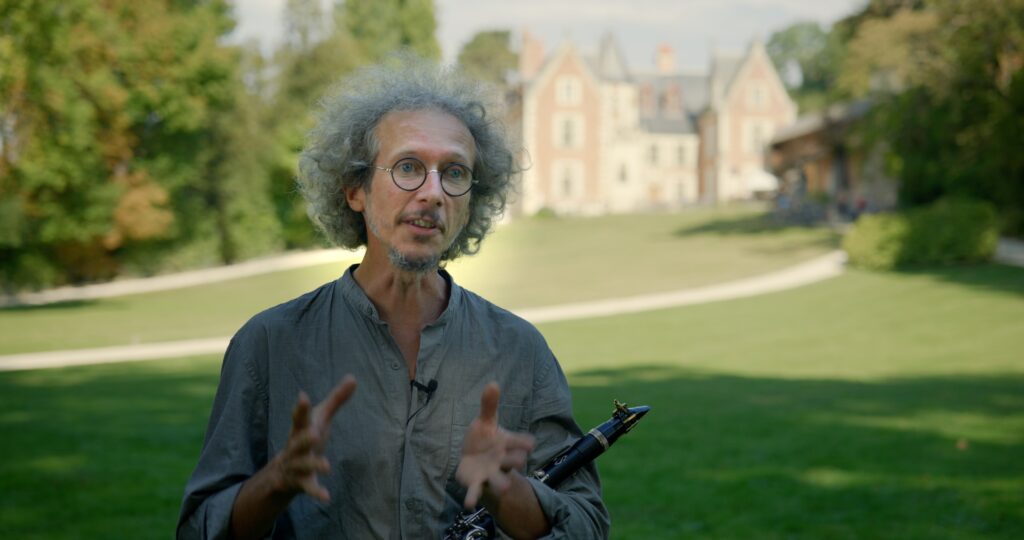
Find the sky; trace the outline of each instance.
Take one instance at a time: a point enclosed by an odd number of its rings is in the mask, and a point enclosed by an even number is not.
[[[711,51],[742,52],[753,39],[767,40],[773,32],[796,22],[815,21],[826,27],[862,6],[866,0],[514,0],[435,0],[438,25],[437,35],[445,61],[454,61],[460,48],[478,31],[496,29],[508,29],[518,33],[525,29],[542,40],[547,51],[553,50],[569,38],[585,53],[595,52],[600,36],[609,31],[616,37],[632,71],[648,71],[654,68],[654,53],[660,44],[668,44],[675,52],[677,66],[685,71],[702,72],[707,70]],[[229,40],[239,42],[257,38],[265,51],[272,50],[282,37],[281,10],[286,0],[235,0],[235,13],[239,23]],[[325,7],[333,4],[333,0],[323,0]]]

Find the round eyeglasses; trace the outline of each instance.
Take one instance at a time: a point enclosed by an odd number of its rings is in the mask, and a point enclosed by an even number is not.
[[[473,179],[472,170],[464,165],[457,163],[452,163],[438,170],[427,170],[423,162],[413,157],[407,157],[398,160],[393,166],[389,168],[374,166],[375,169],[389,172],[396,186],[405,191],[414,191],[420,188],[425,182],[430,172],[437,172],[440,177],[442,190],[449,196],[456,197],[466,194],[477,181]]]

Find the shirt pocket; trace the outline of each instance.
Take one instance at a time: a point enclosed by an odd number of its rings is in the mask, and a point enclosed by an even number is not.
[[[449,463],[446,475],[451,485],[454,481],[454,475],[460,460],[465,434],[473,420],[478,416],[480,407],[479,398],[471,401],[455,402],[453,410]],[[499,403],[498,410],[498,422],[500,427],[508,431],[521,432],[527,430],[527,407],[519,405],[511,405]]]

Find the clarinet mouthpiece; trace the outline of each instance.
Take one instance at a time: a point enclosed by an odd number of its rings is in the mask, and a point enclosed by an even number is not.
[[[643,416],[645,416],[650,410],[649,406],[628,407],[627,405],[616,400],[613,401],[615,409],[610,420],[598,428],[602,431],[610,445],[622,435],[629,432]]]
[[[650,406],[645,406],[629,407],[625,404],[620,402],[617,400],[613,400],[615,411],[613,412],[613,416],[625,424],[630,427],[638,421],[650,411]]]

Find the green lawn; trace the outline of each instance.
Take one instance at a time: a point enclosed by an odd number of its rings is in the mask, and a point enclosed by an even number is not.
[[[736,279],[782,268],[814,257],[835,248],[837,240],[833,233],[820,229],[778,227],[767,222],[755,208],[698,210],[677,214],[631,215],[584,219],[524,219],[501,227],[485,241],[481,254],[452,263],[450,270],[459,282],[504,307],[517,308],[683,288]],[[0,354],[151,342],[230,335],[254,313],[305,292],[339,276],[348,263],[319,266],[164,292],[36,307],[0,310]]]
[[[582,424],[596,423],[604,413],[593,405],[611,396],[652,405],[653,412],[601,462],[607,501],[616,518],[616,538],[1024,538],[1024,309],[1024,270],[995,265],[913,274],[885,275],[857,272],[797,290],[754,298],[633,315],[544,325],[543,330],[570,372]]]
[[[745,299],[623,316],[549,324],[541,327],[569,373],[579,422],[586,429],[608,417],[612,398],[654,407],[640,425],[599,461],[606,498],[614,520],[613,538],[817,538],[967,539],[1024,537],[1024,284],[1024,269],[994,265],[900,274],[850,272],[838,278],[796,290]],[[220,366],[216,357],[0,374],[0,538],[166,538],[173,528],[183,485],[197,455]]]

